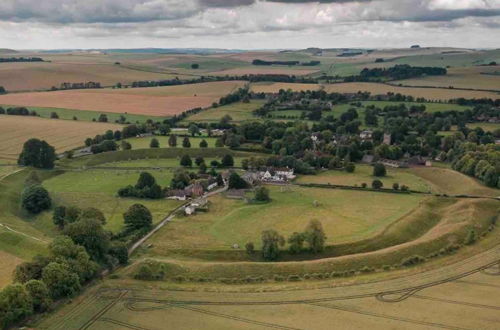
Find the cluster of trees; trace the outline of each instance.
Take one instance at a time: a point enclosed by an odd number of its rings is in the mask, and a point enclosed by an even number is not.
[[[287,240],[275,230],[267,230],[263,231],[261,236],[262,244],[262,258],[267,261],[273,261],[278,260],[282,249],[288,242],[288,253],[295,254],[306,252],[315,254],[320,253],[324,250],[326,238],[321,222],[317,220],[311,220],[303,232],[294,232]],[[254,254],[254,244],[250,242],[246,244],[246,249],[249,254]]]
[[[447,69],[439,67],[422,67],[412,66],[405,64],[401,65],[397,65],[389,68],[365,68],[361,71],[359,75],[347,77],[343,80],[347,82],[358,81],[370,81],[393,80],[399,80],[406,79],[423,76],[424,75],[447,75]]]
[[[221,157],[221,161],[213,160],[210,162],[211,168],[225,168],[234,166],[234,159],[231,154],[227,154]],[[200,169],[200,174],[204,174],[207,170],[207,166],[203,157],[195,157],[195,163]],[[193,166],[193,162],[190,156],[186,154],[181,157],[180,161],[180,165],[184,167],[189,167]]]
[[[60,90],[79,89],[88,89],[101,88],[101,83],[99,82],[80,82],[76,83],[64,82],[65,83],[61,83],[59,88]],[[59,89],[54,86],[50,89],[55,90],[56,90]]]
[[[10,107],[6,109],[0,106],[0,114],[14,115],[23,116],[38,116],[38,115],[35,110],[31,111],[29,110],[25,107]],[[1,90],[0,92],[1,94]]]
[[[42,313],[52,308],[53,302],[63,298],[72,297],[79,293],[85,284],[100,276],[101,271],[106,268],[111,269],[120,264],[128,264],[128,252],[125,244],[119,241],[112,241],[112,234],[103,229],[104,217],[101,211],[92,208],[81,210],[75,207],[59,207],[54,209],[53,219],[55,223],[62,231],[62,235],[56,237],[49,245],[49,254],[45,256],[37,255],[31,261],[22,263],[16,267],[13,277],[15,283],[4,288],[0,293],[0,327],[5,328],[9,327],[36,313]],[[130,207],[124,215],[124,222],[130,230],[149,228],[152,223],[151,213],[143,205],[137,204]]]
[[[156,179],[148,172],[142,172],[139,177],[137,182],[135,186],[129,185],[125,187],[118,190],[118,195],[121,197],[133,197],[137,198],[158,199],[163,198],[164,194],[161,186],[156,183]]]
[[[51,169],[54,167],[54,163],[57,158],[55,152],[55,148],[50,145],[45,141],[40,140],[35,138],[32,138],[25,142],[21,153],[18,159],[18,164],[24,166],[31,166],[36,168],[45,169]]]
[[[41,58],[37,57],[11,57],[7,58],[3,57],[4,58],[0,58],[0,63],[15,62],[41,62],[45,61]]]
[[[248,88],[239,88],[238,90],[228,95],[221,97],[219,101],[218,105],[222,106],[225,105],[241,101],[248,102],[249,100],[249,92]],[[215,107],[218,104],[214,104]]]
[[[452,164],[452,168],[467,175],[474,177],[483,182],[486,186],[500,188],[500,147],[491,145],[484,148],[478,148],[471,145],[468,147],[474,150],[468,151],[460,157],[456,157]]]

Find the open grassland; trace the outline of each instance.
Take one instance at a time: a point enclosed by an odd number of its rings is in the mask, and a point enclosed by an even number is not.
[[[100,111],[124,114],[134,114],[156,116],[170,116],[181,113],[187,110],[199,107],[208,107],[214,102],[218,101],[220,97],[227,95],[236,89],[244,86],[244,82],[234,81],[220,82],[151,88],[109,89],[89,89],[48,92],[8,94],[0,96],[0,104],[11,104],[20,106],[64,108],[78,110]]]
[[[430,185],[423,179],[414,174],[408,169],[403,169],[387,168],[387,175],[384,177],[373,177],[373,167],[366,165],[357,165],[354,173],[351,173],[335,170],[321,172],[316,175],[305,175],[301,176],[294,182],[301,183],[311,183],[344,185],[355,186],[353,185],[361,186],[362,183],[366,183],[369,188],[373,180],[378,179],[382,181],[385,188],[392,188],[393,183],[397,183],[400,185],[406,185],[412,190],[424,192],[429,192],[431,189]]]
[[[500,91],[500,66],[476,67],[450,68],[446,76],[428,76],[420,78],[416,78],[405,80],[391,82],[391,84],[402,84],[406,86],[428,86],[449,88],[447,87],[474,89],[493,90]]]
[[[46,141],[56,148],[57,152],[61,152],[67,150],[83,145],[85,138],[99,134],[103,134],[107,130],[118,130],[122,127],[114,124],[102,123],[95,123],[49,119],[27,116],[0,115],[0,138],[2,141],[0,148],[0,159],[16,160],[22,149],[24,142],[31,138],[38,138]]]
[[[27,107],[31,111],[35,111],[39,117],[46,118],[51,118],[51,114],[55,112],[58,115],[59,119],[70,120],[75,120],[74,118],[79,121],[92,121],[90,122],[98,121],[99,116],[102,114],[106,115],[109,123],[114,123],[122,119],[122,115],[125,118],[124,122],[137,123],[141,123],[145,122],[149,119],[156,121],[160,121],[164,118],[154,116],[150,116],[134,114],[123,114],[106,112],[82,110],[66,109],[61,108],[39,107]],[[17,107],[14,105],[0,105],[5,109],[12,107]]]
[[[153,137],[133,138],[125,139],[132,145],[132,149],[139,149],[150,148],[150,143],[153,138],[156,138],[159,142],[161,148],[169,148],[168,141],[170,136],[155,136]],[[208,147],[211,148],[215,147],[216,138],[200,137],[191,137],[190,135],[189,139],[191,144],[191,148],[199,148],[200,141],[204,140],[208,143]],[[182,148],[182,142],[185,137],[179,136],[177,138],[177,146]]]
[[[12,273],[16,266],[22,262],[23,260],[13,255],[7,253],[0,250],[0,262],[2,266],[0,269],[0,289],[4,287],[12,282]]]
[[[180,168],[180,156],[176,158],[143,159],[139,160],[124,161],[101,164],[99,167],[106,167],[133,168]],[[203,157],[205,163],[209,168],[211,167],[210,162],[214,160],[221,162],[222,157]],[[242,160],[247,158],[239,157],[234,157],[234,167],[241,167]],[[195,163],[195,158],[197,157],[192,157],[193,163],[193,167],[185,169],[190,170],[197,171],[198,169]]]
[[[260,107],[266,102],[261,100],[251,100],[251,103],[235,103],[206,110],[195,114],[185,119],[184,122],[218,122],[223,117],[227,115],[232,118],[231,122],[237,123],[254,120],[258,120],[259,118],[254,116],[252,112]]]
[[[499,209],[498,201],[487,199],[470,199],[456,200],[444,198],[434,200],[442,205],[436,209],[431,210],[431,214],[423,213],[404,217],[393,226],[389,226],[382,235],[389,231],[396,232],[399,228],[408,240],[403,242],[395,235],[396,241],[385,241],[378,250],[375,246],[362,249],[362,244],[367,244],[365,240],[350,243],[363,252],[339,256],[336,252],[336,246],[327,247],[324,253],[315,256],[316,260],[292,259],[301,261],[275,262],[270,263],[258,262],[248,262],[249,258],[242,250],[237,262],[228,262],[229,256],[236,257],[236,251],[228,252],[218,251],[218,259],[213,260],[215,255],[213,252],[211,262],[173,260],[175,250],[171,250],[171,254],[164,262],[172,279],[177,275],[192,276],[215,279],[226,278],[238,278],[243,279],[248,276],[260,276],[271,280],[276,275],[287,276],[295,274],[301,276],[314,273],[357,271],[364,267],[371,267],[375,269],[390,268],[399,268],[403,259],[417,255],[431,259],[451,253],[447,250],[453,243],[461,247],[472,227],[479,236],[492,231],[491,223],[498,219]],[[491,247],[498,245],[497,228],[492,234],[486,236]],[[154,259],[167,254],[157,252],[153,246],[149,251]],[[153,244],[160,244],[154,239],[159,236],[153,236]],[[203,250],[196,253],[208,252]],[[198,233],[194,237],[201,237]],[[385,204],[380,202],[378,206]],[[185,253],[190,251],[185,251],[179,251]]]
[[[410,171],[419,176],[428,182],[433,190],[443,194],[454,195],[458,195],[465,194],[472,195],[496,197],[500,196],[500,190],[498,189],[490,188],[483,185],[473,178],[447,168],[425,167],[420,167],[416,168],[412,168]]]
[[[234,243],[242,247],[249,242],[254,242],[256,246],[260,247],[260,234],[263,230],[274,229],[287,237],[294,232],[304,230],[311,218],[321,220],[327,236],[327,244],[354,241],[373,235],[418,206],[422,198],[419,196],[332,190],[326,189],[293,187],[290,191],[283,191],[278,187],[270,187],[272,202],[265,204],[249,204],[243,201],[228,199],[222,196],[212,197],[209,212],[185,218],[176,218],[167,226],[154,235],[150,241],[153,245],[150,254],[165,256],[179,249],[230,249]],[[361,201],[355,204],[347,202],[353,200]],[[319,204],[314,207],[314,200]]]
[[[141,149],[102,153],[88,157],[83,157],[70,160],[64,159],[58,164],[64,168],[77,168],[97,166],[108,163],[136,160],[153,159],[177,159],[184,155],[188,155],[193,159],[196,157],[203,157],[207,158],[216,157],[221,157],[227,154],[230,154],[234,157],[240,157],[245,158],[262,155],[262,154],[247,152],[236,152],[226,148],[154,148],[152,149]]]
[[[326,91],[329,92],[346,93],[369,92],[373,95],[384,95],[390,92],[393,93],[399,93],[403,95],[409,95],[417,98],[422,97],[431,100],[446,100],[458,98],[489,98],[496,99],[500,98],[500,93],[477,91],[469,91],[439,88],[428,88],[406,87],[392,86],[387,84],[375,83],[357,82],[355,83],[341,83],[324,85]]]
[[[169,200],[150,200],[144,199],[122,198],[117,197],[117,191],[121,188],[127,185],[135,185],[140,174],[140,171],[108,170],[88,170],[84,171],[74,171],[65,173],[50,179],[44,182],[44,187],[49,190],[55,205],[74,205],[82,208],[93,207],[100,209],[105,214],[107,221],[105,228],[115,233],[119,232],[123,227],[123,213],[132,205],[138,203],[145,205],[151,212],[153,216],[153,222],[157,223],[163,219],[170,211],[180,204],[180,202]],[[161,170],[148,170],[162,187],[169,185],[172,177],[172,172]],[[43,223],[51,227],[51,214],[46,212],[36,220]]]

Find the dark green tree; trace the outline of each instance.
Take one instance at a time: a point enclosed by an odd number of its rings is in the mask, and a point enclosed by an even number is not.
[[[102,225],[106,224],[106,219],[103,213],[103,212],[96,208],[91,207],[89,208],[83,209],[81,215],[80,214],[80,219],[91,219],[98,220]]]
[[[59,206],[55,208],[53,212],[53,217],[52,217],[54,225],[56,225],[60,230],[64,229],[64,227],[66,223],[66,207],[64,206]]]
[[[199,145],[200,148],[207,148],[208,146],[208,144],[206,140],[204,139],[203,138]]]
[[[305,239],[305,234],[303,233],[294,232],[288,239],[290,253],[294,254],[299,253],[303,250],[303,247]]]
[[[193,137],[201,134],[200,131],[199,127],[195,124],[193,123],[188,127],[188,131],[191,135]]]
[[[148,172],[142,172],[140,175],[138,180],[135,186],[136,189],[142,189],[144,188],[153,186],[156,182],[155,178]]]
[[[52,302],[49,291],[45,283],[39,280],[29,280],[25,285],[26,290],[31,298],[34,311],[37,312],[43,312],[49,309]]]
[[[73,296],[80,291],[81,287],[79,278],[77,274],[71,271],[68,264],[64,262],[61,263],[57,262],[51,262],[43,269],[42,274],[42,280],[46,285],[49,290],[53,299]]]
[[[317,253],[323,251],[326,239],[326,235],[325,234],[321,222],[317,220],[311,220],[306,229],[305,234],[305,239],[308,244],[310,249],[313,253]]]
[[[46,141],[42,141],[34,138],[24,142],[23,149],[19,157],[18,162],[19,165],[28,166],[32,166],[37,168],[50,169],[54,167],[54,163],[57,157],[56,156],[54,147],[50,146]]]
[[[379,177],[383,177],[386,176],[387,170],[386,172],[386,167],[382,164],[378,163],[374,165],[373,170],[373,176]]]
[[[180,165],[186,167],[191,167],[192,165],[192,161],[190,156],[186,154],[182,156],[180,161]]]
[[[94,219],[90,219],[86,218],[70,224],[66,226],[64,233],[71,238],[74,243],[83,246],[92,259],[98,261],[102,261],[109,248],[110,238],[107,232],[103,229],[101,221]]]
[[[52,203],[48,191],[40,185],[31,185],[24,189],[22,196],[22,207],[29,212],[33,214],[37,214],[41,212],[50,208]]]
[[[153,138],[150,143],[150,148],[159,148],[160,146],[158,139],[154,138]]]
[[[183,141],[182,142],[182,146],[185,148],[190,148],[191,146],[191,145],[190,141],[188,137],[184,137]]]
[[[280,242],[284,239],[274,230],[267,230],[262,232],[261,238],[262,240],[262,256],[264,260],[269,261],[273,261],[278,259],[280,252],[280,247],[279,249]]]
[[[171,147],[176,147],[177,145],[177,136],[174,134],[170,134],[168,141],[168,145]]]
[[[33,307],[32,300],[24,286],[20,284],[12,284],[3,289],[0,293],[0,328],[5,329],[19,321],[20,321],[29,316],[33,313]]]
[[[229,184],[228,182],[229,189],[244,189],[248,188],[248,186],[247,182],[240,177],[236,172],[234,172],[230,174],[229,179]]]
[[[232,155],[228,154],[224,155],[221,161],[222,166],[225,167],[233,167],[234,165],[234,160]]]
[[[380,189],[384,186],[383,185],[382,181],[381,181],[377,179],[372,182],[372,188],[375,189]]]
[[[132,230],[139,229],[150,228],[152,225],[152,217],[151,213],[144,205],[138,204],[134,204],[123,214],[124,222],[127,228]]]

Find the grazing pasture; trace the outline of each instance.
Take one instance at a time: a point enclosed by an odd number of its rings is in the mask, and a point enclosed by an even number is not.
[[[105,228],[116,233],[123,228],[123,214],[132,204],[139,203],[145,205],[151,212],[153,216],[153,222],[157,223],[163,219],[170,211],[181,203],[171,200],[154,200],[127,198],[120,198],[116,196],[119,189],[128,185],[135,185],[139,176],[141,171],[133,170],[110,170],[97,170],[73,171],[62,174],[45,181],[44,185],[51,195],[53,200],[56,205],[74,205],[82,208],[89,207],[94,207],[99,209],[105,214],[107,221]],[[172,171],[162,170],[148,170],[155,178],[158,184],[162,186],[168,186],[173,175]],[[51,214],[46,212],[36,220],[51,227]]]
[[[467,194],[472,195],[496,197],[500,197],[500,189],[489,188],[483,185],[473,178],[453,170],[447,168],[425,167],[419,167],[410,169],[411,172],[427,181],[431,185],[431,189],[440,193],[452,195]]]
[[[270,187],[272,202],[265,204],[248,204],[243,201],[228,199],[220,195],[212,197],[209,212],[185,218],[176,218],[167,226],[161,229],[150,241],[153,245],[150,253],[160,256],[166,256],[178,249],[184,250],[197,249],[230,249],[235,242],[242,248],[247,242],[253,242],[260,248],[260,235],[263,230],[274,229],[283,235],[288,236],[294,232],[304,230],[311,219],[320,219],[327,235],[327,244],[344,243],[369,237],[375,234],[413,209],[418,207],[422,197],[413,195],[397,195],[382,193],[349,191],[314,188],[293,187],[288,191],[281,191],[281,187]],[[351,200],[357,200],[361,203],[351,204]]]
[[[0,136],[2,143],[0,146],[0,159],[12,160],[16,160],[22,149],[24,142],[30,138],[38,138],[46,141],[50,144],[55,147],[57,152],[61,152],[75,148],[83,145],[85,138],[94,136],[98,134],[102,134],[107,130],[118,130],[122,127],[116,124],[100,123],[96,123],[50,119],[26,116],[0,115]]]
[[[452,68],[448,69],[447,75],[441,76],[431,76],[391,82],[391,84],[402,84],[406,86],[427,86],[448,88],[449,87],[474,89],[493,90],[500,91],[500,67],[496,66],[477,66],[475,67],[468,67]]]
[[[312,183],[340,185],[361,186],[362,183],[366,183],[369,188],[373,180],[378,179],[382,181],[385,188],[392,188],[393,183],[397,183],[400,185],[406,185],[412,190],[424,192],[429,192],[431,189],[430,185],[423,179],[414,174],[408,169],[387,168],[387,175],[384,177],[373,177],[373,167],[368,165],[357,165],[354,173],[337,170],[332,170],[321,172],[316,175],[300,175],[296,181],[298,183]]]
[[[86,121],[98,121],[99,116],[102,114],[106,115],[109,123],[121,122],[122,116],[125,118],[124,122],[137,123],[137,122],[141,123],[145,122],[149,119],[156,121],[161,121],[163,117],[150,116],[134,114],[123,114],[106,112],[94,111],[79,110],[59,108],[43,107],[27,107],[31,111],[35,111],[39,117],[46,118],[51,118],[52,113],[56,113],[59,119],[71,120]],[[16,106],[10,105],[0,105],[5,109]]]
[[[186,118],[183,122],[218,122],[224,116],[228,115],[232,118],[231,122],[237,123],[247,121],[258,120],[259,118],[254,116],[251,112],[261,107],[265,102],[261,100],[251,100],[251,103],[244,103],[240,102],[214,108],[213,107],[209,109],[192,115]]]
[[[489,98],[496,99],[500,98],[500,93],[480,91],[459,90],[440,88],[427,88],[405,87],[394,86],[386,84],[378,83],[355,82],[353,83],[346,83],[330,84],[324,85],[326,91],[331,92],[346,93],[369,92],[374,95],[393,93],[399,93],[403,95],[409,95],[417,98],[422,97],[431,100],[447,100],[457,98]]]
[[[244,86],[244,82],[234,81],[220,82],[151,88],[109,89],[89,89],[49,92],[27,93],[8,94],[0,96],[0,104],[9,104],[21,106],[66,108],[68,109],[100,111],[124,114],[134,114],[156,116],[170,116],[181,113],[187,110],[199,107],[207,107],[218,101],[220,97],[225,96],[238,88]]]

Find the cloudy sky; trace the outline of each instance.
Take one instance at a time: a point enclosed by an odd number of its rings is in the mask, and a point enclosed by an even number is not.
[[[150,47],[169,48],[186,47],[256,49],[322,47],[406,47],[416,43],[425,46],[447,46],[485,48],[500,48],[500,0],[307,0],[63,0],[0,0],[0,48],[30,49],[83,48],[129,48]]]

